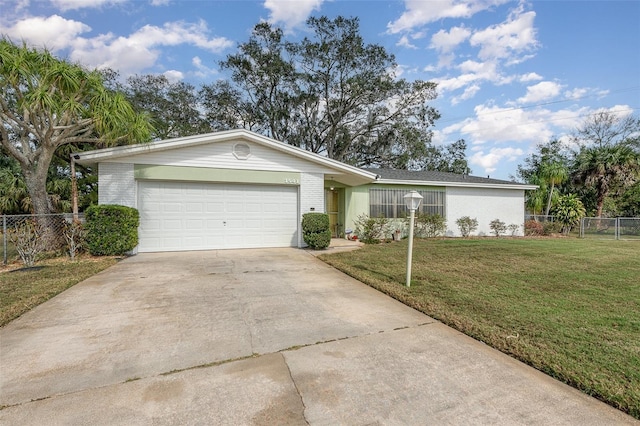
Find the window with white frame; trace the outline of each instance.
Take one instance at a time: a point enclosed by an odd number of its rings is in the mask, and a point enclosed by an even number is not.
[[[370,208],[369,217],[403,218],[409,216],[403,196],[404,197],[410,190],[399,189],[369,189]],[[445,189],[430,189],[428,190],[416,190],[423,198],[417,213],[428,214],[437,214],[445,218]]]

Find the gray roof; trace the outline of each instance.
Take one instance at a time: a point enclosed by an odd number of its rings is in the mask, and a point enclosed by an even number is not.
[[[379,175],[381,179],[389,180],[412,181],[418,181],[460,183],[494,184],[507,185],[524,185],[516,182],[491,178],[436,171],[423,171],[401,170],[391,169],[369,168],[363,168],[363,170]]]

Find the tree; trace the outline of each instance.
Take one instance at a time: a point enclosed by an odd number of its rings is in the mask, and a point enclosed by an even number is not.
[[[635,185],[628,187],[622,195],[619,206],[619,212],[620,216],[633,217],[640,217],[640,180],[634,184]]]
[[[468,165],[466,157],[466,151],[467,145],[463,138],[451,144],[439,146],[431,146],[427,148],[427,154],[421,162],[419,169],[454,173],[461,174],[470,174],[471,170]]]
[[[266,23],[257,24],[248,42],[241,44],[237,54],[228,56],[220,67],[231,72],[231,84],[220,83],[203,87],[202,93],[207,116],[213,129],[240,125],[298,147],[358,166],[401,167],[415,167],[427,153],[427,148],[431,143],[431,127],[440,114],[427,104],[436,97],[436,83],[421,81],[410,82],[394,77],[397,66],[394,56],[378,45],[365,44],[359,33],[359,22],[357,18],[347,19],[340,16],[334,20],[313,17],[306,21],[312,36],[295,43],[284,40],[283,31]]]
[[[615,145],[623,141],[627,141],[632,142],[635,136],[635,143],[638,143],[638,133],[640,130],[640,117],[630,115],[625,117],[621,117],[613,112],[607,111],[601,111],[589,116],[585,121],[576,131],[574,138],[578,144],[583,146],[587,145],[600,148]]]
[[[7,39],[1,39],[0,47],[0,117],[3,124],[0,128],[0,143],[5,151],[19,163],[31,201],[33,212],[37,214],[46,214],[53,210],[46,186],[49,167],[56,151],[59,147],[69,144],[87,143],[107,145],[120,141],[141,142],[149,139],[151,127],[145,115],[136,113],[121,93],[113,92],[105,88],[101,74],[96,71],[87,71],[82,67],[56,58],[47,51],[15,45]]]
[[[516,179],[531,184],[540,186],[536,191],[527,191],[526,198],[526,205],[532,213],[542,212],[546,203],[545,215],[548,215],[552,204],[554,195],[564,189],[562,185],[567,179],[570,162],[569,156],[569,152],[563,143],[556,138],[548,142],[538,144],[535,152],[531,154],[524,160],[524,164],[518,165],[516,175]]]
[[[198,107],[198,96],[193,85],[183,82],[172,83],[163,75],[153,75],[149,74],[129,77],[126,84],[123,88],[128,99],[136,111],[147,113],[149,116],[154,129],[151,139],[160,140],[193,135],[207,132],[211,129],[202,117]]]
[[[541,165],[540,172],[540,177],[550,185],[546,210],[544,215],[549,215],[551,208],[554,191],[555,186],[564,182],[568,176],[567,170],[564,164],[558,161],[552,162],[545,162]]]
[[[576,160],[576,169],[574,177],[583,185],[593,188],[596,194],[596,217],[602,217],[604,203],[607,196],[613,191],[617,191],[630,186],[637,182],[640,171],[640,155],[628,145],[621,143],[613,145],[583,147],[577,155]]]

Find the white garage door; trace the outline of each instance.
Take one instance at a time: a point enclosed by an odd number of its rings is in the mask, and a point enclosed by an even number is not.
[[[138,185],[138,206],[140,214],[139,243],[139,252],[145,252],[272,247],[288,247],[297,245],[298,216],[297,187],[198,183],[185,182],[140,181]]]

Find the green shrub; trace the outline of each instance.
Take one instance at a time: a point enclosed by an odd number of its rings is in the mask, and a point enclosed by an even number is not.
[[[464,216],[456,220],[456,224],[458,225],[462,237],[468,237],[472,232],[476,230],[478,226],[478,222],[476,218],[471,218],[468,216]]]
[[[327,248],[331,241],[331,236],[329,215],[324,213],[307,213],[303,214],[302,225],[303,239],[306,244],[312,248],[318,250]]]
[[[95,205],[88,208],[85,212],[87,239],[87,246],[91,255],[123,255],[134,249],[138,244],[138,236],[139,214],[137,209],[116,205]]]
[[[499,236],[507,231],[507,227],[505,223],[506,222],[501,221],[498,219],[494,219],[494,220],[490,222],[490,228],[496,237],[500,237]]]
[[[566,235],[571,231],[572,227],[579,225],[581,218],[585,216],[586,212],[583,204],[576,194],[567,194],[559,197],[553,209],[553,214],[556,221],[559,225],[561,232]]]
[[[385,239],[389,233],[389,219],[384,217],[372,218],[365,214],[361,214],[355,222],[357,235],[359,240],[366,244],[377,244],[383,239]]]
[[[432,238],[440,236],[444,234],[446,230],[446,219],[438,214],[417,214],[415,218],[416,235],[419,237]]]

